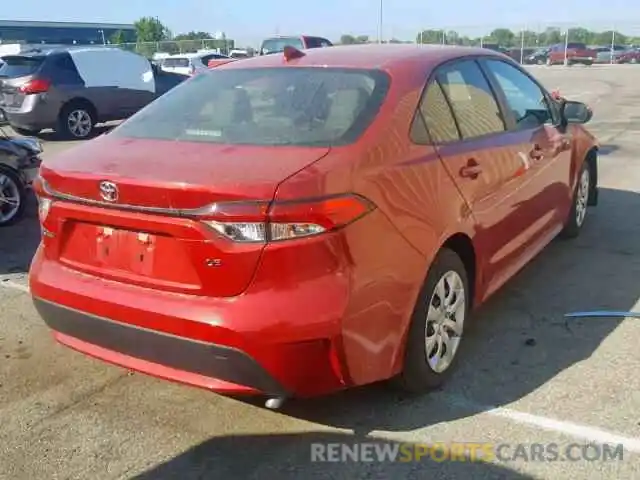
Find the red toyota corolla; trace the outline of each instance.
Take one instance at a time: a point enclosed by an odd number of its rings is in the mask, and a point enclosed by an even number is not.
[[[30,271],[30,286],[36,308],[59,342],[86,354],[145,373],[225,393],[265,394],[271,407],[292,396],[305,397],[391,378],[408,391],[422,392],[441,385],[454,366],[470,311],[481,304],[556,236],[576,237],[584,222],[588,205],[597,204],[597,144],[582,126],[592,114],[584,104],[554,99],[534,78],[504,55],[479,48],[368,45],[287,52],[228,63],[189,80],[154,102],[108,134],[45,161],[37,184],[43,237]]]

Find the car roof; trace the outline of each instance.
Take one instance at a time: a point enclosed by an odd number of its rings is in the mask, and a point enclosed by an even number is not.
[[[393,44],[367,44],[308,49],[302,50],[306,56],[284,63],[282,54],[274,54],[254,57],[245,59],[241,62],[233,62],[220,68],[262,68],[290,66],[308,66],[346,68],[375,69],[389,70],[411,66],[422,69],[427,66],[436,65],[451,59],[467,56],[481,55],[505,58],[503,54],[483,48],[439,45]]]

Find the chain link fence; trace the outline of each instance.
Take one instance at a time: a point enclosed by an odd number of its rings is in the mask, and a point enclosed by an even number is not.
[[[174,54],[195,53],[202,50],[216,51],[223,54],[228,55],[230,51],[234,49],[235,45],[234,40],[224,39],[203,39],[199,40],[189,40],[171,41],[151,42],[125,43],[112,45],[126,50],[141,54],[151,59],[158,54]]]
[[[622,53],[640,49],[640,23],[621,22],[609,25],[594,22],[590,24],[522,25],[491,28],[471,27],[430,28],[419,31],[414,41],[417,43],[477,46],[499,50],[509,54],[515,60],[523,62],[529,57],[552,46],[566,51],[582,44],[597,53],[593,63],[617,63]],[[565,52],[565,64],[567,59]]]

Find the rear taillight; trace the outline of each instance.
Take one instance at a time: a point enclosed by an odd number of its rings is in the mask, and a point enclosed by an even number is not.
[[[26,95],[33,94],[44,93],[48,91],[50,87],[50,83],[48,80],[40,79],[33,79],[19,87],[19,92]]]
[[[375,207],[371,202],[358,195],[341,195],[319,199],[296,201],[275,202],[271,204],[264,202],[247,203],[235,202],[217,204],[203,221],[221,235],[236,242],[249,243],[263,243],[303,238],[334,231],[351,223],[365,215]]]
[[[42,178],[38,176],[33,182],[32,187],[37,199],[38,205],[38,215],[41,225],[44,224],[49,212],[52,202],[50,198],[46,196],[44,182]]]

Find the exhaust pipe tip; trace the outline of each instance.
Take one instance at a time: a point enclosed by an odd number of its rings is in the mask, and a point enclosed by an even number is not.
[[[267,399],[265,403],[265,407],[269,409],[274,410],[280,409],[283,405],[286,399],[283,397],[274,397],[276,398],[271,398]]]

